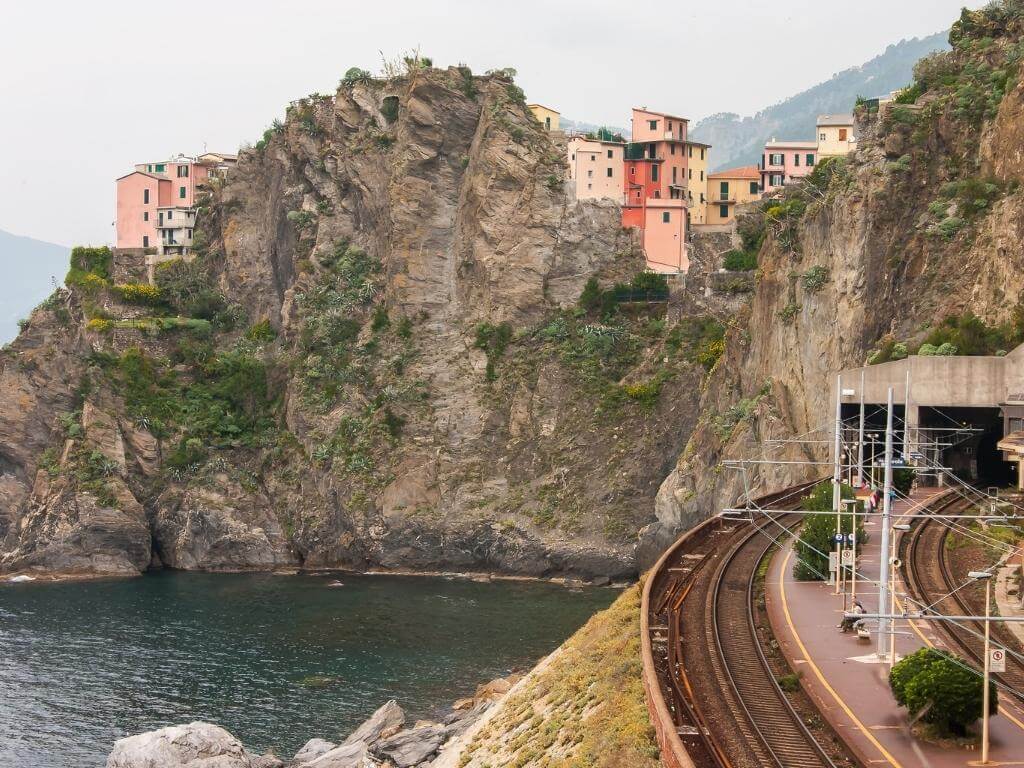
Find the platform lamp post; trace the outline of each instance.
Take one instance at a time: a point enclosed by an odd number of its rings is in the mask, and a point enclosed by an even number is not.
[[[982,748],[981,765],[989,764],[989,712],[990,694],[989,690],[990,682],[990,609],[992,573],[985,571],[972,571],[968,573],[968,577],[975,580],[985,582],[985,612],[983,678],[983,705]]]
[[[890,615],[896,615],[896,605],[895,580],[897,564],[897,560],[896,556],[897,548],[896,536],[895,531],[906,532],[910,530],[911,526],[906,523],[897,523],[892,525],[893,533],[890,557],[890,584],[893,585],[890,591]],[[890,672],[896,661],[896,656],[895,643],[896,633],[895,621],[893,620],[890,627],[890,656],[889,660]]]

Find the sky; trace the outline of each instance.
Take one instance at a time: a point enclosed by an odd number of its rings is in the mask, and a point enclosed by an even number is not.
[[[352,65],[379,72],[383,60],[417,48],[438,66],[466,63],[476,72],[513,66],[529,101],[552,106],[571,119],[626,127],[631,106],[640,105],[697,119],[718,112],[753,113],[879,54],[890,43],[947,29],[963,6],[980,7],[985,0],[867,0],[852,4],[833,0],[756,0],[645,2],[519,0],[513,4],[478,0],[390,0],[386,3],[336,1],[186,0],[164,3],[112,0],[36,0],[5,4],[0,37],[0,143],[6,149],[0,180],[0,229],[64,245],[113,243],[114,179],[130,171],[134,163],[161,160],[178,153],[233,152],[244,142],[254,142],[290,101],[313,92],[333,92],[341,75]]]

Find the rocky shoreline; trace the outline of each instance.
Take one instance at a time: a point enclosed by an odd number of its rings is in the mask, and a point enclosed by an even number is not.
[[[409,725],[406,714],[395,700],[388,701],[342,741],[336,742],[318,737],[311,738],[290,758],[277,755],[272,751],[258,755],[246,749],[242,742],[222,727],[201,721],[158,729],[117,740],[107,760],[106,768],[278,768],[424,768],[436,764],[440,754],[457,750],[460,740],[522,679],[522,675],[514,674],[479,686],[473,696],[456,701],[440,721],[419,720]]]

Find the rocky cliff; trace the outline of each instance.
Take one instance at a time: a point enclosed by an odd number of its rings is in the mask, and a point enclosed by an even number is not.
[[[700,421],[675,467],[661,487],[656,504],[658,521],[642,534],[648,550],[654,552],[676,533],[740,497],[743,490],[740,473],[720,467],[729,458],[823,458],[823,450],[765,447],[765,438],[803,435],[828,426],[831,412],[828,400],[831,375],[842,368],[904,356],[923,343],[950,343],[961,354],[995,354],[1024,340],[1021,305],[1024,223],[1022,132],[1024,128],[1024,89],[1020,81],[1024,42],[1024,3],[1008,0],[977,12],[965,11],[949,36],[954,50],[924,58],[915,69],[915,81],[895,104],[857,107],[859,151],[847,160],[821,164],[806,184],[764,204],[745,225],[750,241],[760,244],[758,280],[752,300],[728,334],[725,354],[713,371],[700,403]],[[811,469],[792,467],[750,470],[753,493],[809,477]]]
[[[695,424],[701,383],[721,349],[722,326],[698,309],[666,311],[661,286],[633,280],[644,264],[615,204],[571,201],[565,182],[564,149],[532,119],[508,71],[475,76],[467,68],[434,69],[415,59],[402,74],[383,80],[352,69],[333,94],[297,100],[256,146],[243,152],[227,180],[211,184],[199,206],[195,258],[158,267],[155,288],[104,249],[76,249],[66,287],[40,306],[0,360],[0,567],[7,572],[30,570],[80,574],[135,573],[152,565],[191,569],[314,567],[495,570],[534,575],[627,575],[635,572],[635,531],[653,520],[653,498]]]

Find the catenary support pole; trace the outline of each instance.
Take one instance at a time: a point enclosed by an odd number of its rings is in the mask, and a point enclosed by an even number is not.
[[[878,607],[880,612],[888,609],[889,604],[890,544],[891,531],[890,526],[892,475],[893,430],[893,388],[889,386],[887,398],[886,432],[885,443],[885,462],[881,530]],[[879,618],[877,656],[881,659],[886,659],[890,621]]]
[[[865,395],[864,391],[865,383],[865,371],[861,371],[860,392],[859,426],[858,433],[858,485],[863,487],[864,483],[864,451],[865,429]]]
[[[836,534],[841,533],[841,488],[842,478],[841,455],[842,425],[841,421],[842,381],[841,376],[837,376],[836,393],[833,458],[834,465],[833,482],[833,507],[836,517]],[[841,543],[836,535],[835,547],[836,569],[834,573],[835,595],[840,593]],[[830,568],[830,577],[832,573]]]
[[[985,595],[985,614],[986,618],[984,630],[983,699],[983,724],[981,764],[986,765],[989,761],[989,725],[990,717],[989,713],[990,701],[989,687],[990,683],[990,624],[991,586],[992,577],[985,579],[986,590]]]

